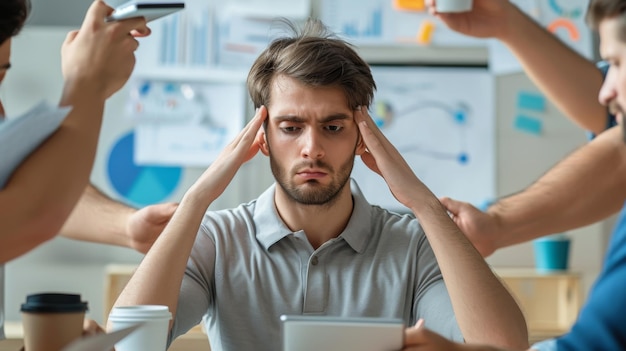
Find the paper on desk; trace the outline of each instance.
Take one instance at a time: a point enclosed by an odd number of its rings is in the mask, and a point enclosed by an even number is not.
[[[73,342],[69,345],[60,351],[108,351],[112,350],[115,344],[130,334],[145,323],[141,322],[130,327],[122,329],[109,333],[102,333],[87,337],[84,337]]]
[[[7,119],[0,123],[0,188],[1,190],[13,172],[31,152],[37,148],[40,144],[58,128],[71,109],[71,107],[65,107],[61,108],[49,104],[44,101],[40,103],[24,114],[18,117]]]

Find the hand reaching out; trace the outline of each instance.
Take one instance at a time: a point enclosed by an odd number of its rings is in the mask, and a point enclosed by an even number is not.
[[[139,45],[134,36],[146,36],[150,34],[150,30],[146,24],[145,19],[141,17],[112,22],[105,22],[105,18],[112,13],[113,9],[105,4],[102,0],[96,0],[90,6],[80,30],[70,32],[67,36],[62,48],[62,66],[63,74],[66,84],[77,85],[77,89],[93,88],[98,89],[96,92],[107,98],[122,87],[130,76],[135,64],[134,52]]]
[[[137,211],[129,217],[126,230],[130,241],[129,246],[134,249],[142,253],[147,253],[151,246],[161,233],[171,218],[178,206],[178,203],[166,203],[147,206]]]
[[[490,214],[481,211],[469,203],[457,201],[446,197],[440,200],[451,216],[455,223],[468,238],[483,257],[487,257],[500,247],[497,241],[505,235],[500,228],[497,218]]]
[[[473,0],[472,10],[467,12],[453,13],[437,13],[435,9],[436,0],[425,0],[430,13],[437,17],[451,29],[460,33],[471,36],[481,38],[498,37],[504,33],[508,23],[507,19],[507,15],[511,10],[515,10],[515,6],[507,0]]]

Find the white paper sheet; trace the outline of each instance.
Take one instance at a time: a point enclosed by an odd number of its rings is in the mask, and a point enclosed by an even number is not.
[[[3,188],[7,181],[14,171],[33,150],[34,150],[57,129],[70,111],[69,107],[60,108],[49,104],[45,102],[41,102],[21,116],[14,118],[8,118],[4,121],[0,123],[0,189]]]
[[[102,333],[82,338],[75,341],[61,350],[62,351],[111,351],[117,342],[123,339],[145,323],[137,323],[136,325],[108,333]]]

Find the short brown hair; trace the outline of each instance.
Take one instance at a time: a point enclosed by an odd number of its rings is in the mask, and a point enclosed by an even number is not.
[[[251,99],[257,108],[263,105],[269,106],[271,86],[275,77],[279,75],[284,75],[297,80],[307,85],[318,87],[335,85],[341,87],[345,93],[350,108],[355,109],[359,106],[367,106],[371,104],[376,87],[369,66],[356,52],[351,45],[335,36],[319,19],[309,19],[300,31],[292,23],[286,20],[282,20],[293,32],[293,36],[276,39],[261,53],[252,66],[247,79],[247,85]]]
[[[22,28],[29,14],[31,6],[30,0],[0,0],[0,45],[8,39],[18,34]]]
[[[601,21],[606,19],[620,16],[620,26],[618,35],[621,40],[626,42],[626,18],[625,14],[626,10],[626,1],[620,0],[592,0],[589,5],[586,17],[587,22],[593,29],[597,31]]]

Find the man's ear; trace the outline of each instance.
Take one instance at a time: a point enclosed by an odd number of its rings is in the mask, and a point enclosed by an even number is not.
[[[269,146],[267,142],[267,140],[265,128],[267,128],[267,126],[263,126],[262,128],[256,136],[260,151],[266,156],[269,156]]]

